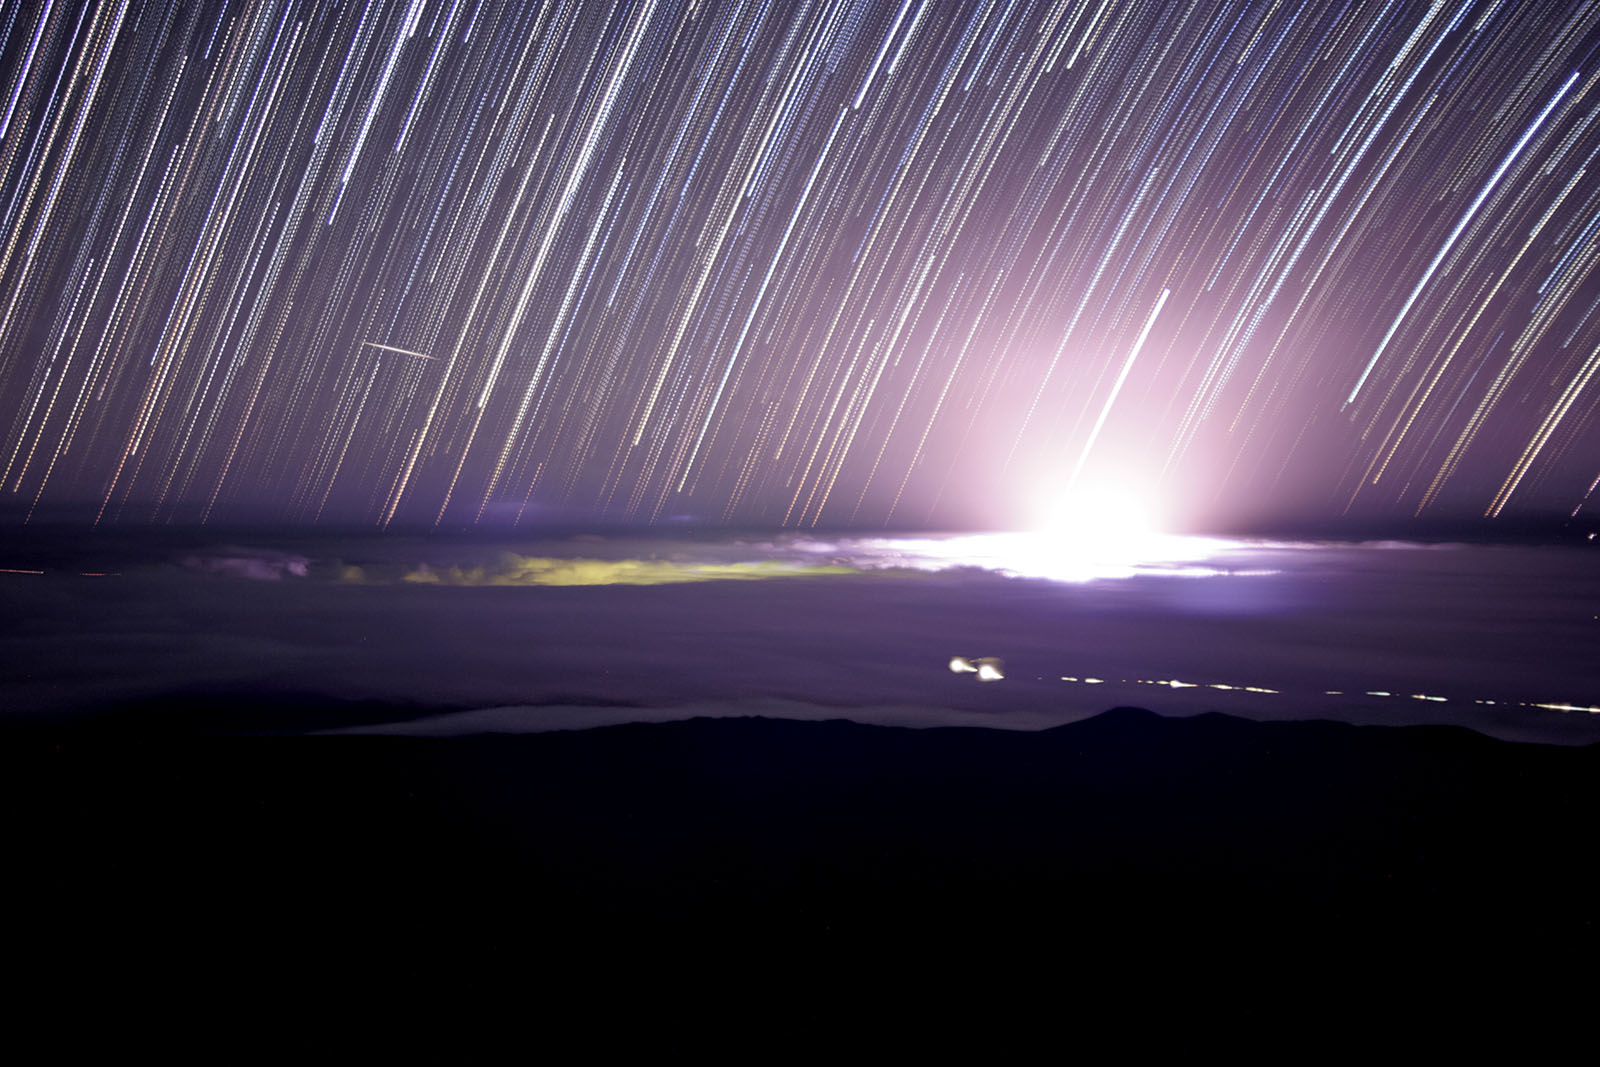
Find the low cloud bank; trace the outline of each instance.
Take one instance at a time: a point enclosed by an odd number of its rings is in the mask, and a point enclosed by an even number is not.
[[[276,581],[289,577],[305,578],[309,575],[310,561],[305,556],[268,549],[239,548],[225,547],[210,553],[191,555],[182,560],[183,566],[193,570],[253,580]]]

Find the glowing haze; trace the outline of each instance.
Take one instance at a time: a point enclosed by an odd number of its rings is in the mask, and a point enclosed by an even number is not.
[[[1270,2],[555,2],[460,0],[232,4],[50,0],[7,6],[0,21],[0,460],[9,516],[113,523],[256,519],[458,525],[528,522],[555,509],[642,523],[680,517],[755,524],[1052,526],[1062,537],[1127,536],[1115,521],[1086,534],[1086,508],[1143,525],[1119,490],[1177,522],[1258,516],[1565,515],[1583,510],[1600,476],[1600,54],[1600,5],[1485,0]]]

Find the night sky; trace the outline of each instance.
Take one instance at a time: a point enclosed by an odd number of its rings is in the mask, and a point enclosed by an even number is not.
[[[1500,1034],[1513,1063],[1580,1046],[1600,934],[1592,819],[1600,797],[1600,121],[1600,0],[24,0],[0,3],[0,819],[0,920],[19,1011],[52,1047],[144,1032],[235,1060],[351,1018],[362,1059],[386,1037],[415,1059],[430,1025],[447,1033],[437,1062],[470,1060],[495,1019],[513,1020],[517,1047],[729,1048],[951,1050],[966,1027],[978,1060],[1039,1047],[1225,1047],[1484,1050]]]
[[[1566,516],[1592,506],[1600,468],[1600,3],[1075,1],[496,3],[491,0],[234,4],[45,0],[0,13],[0,441],[8,515],[110,524],[256,520],[501,526],[554,513],[793,526],[1023,524],[1067,488],[1113,483],[1158,500],[1170,517],[1213,524],[1279,514],[1334,518]]]

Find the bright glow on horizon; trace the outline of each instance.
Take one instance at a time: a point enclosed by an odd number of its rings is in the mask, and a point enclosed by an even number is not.
[[[1036,522],[1030,530],[883,541],[874,546],[887,564],[920,568],[977,567],[1013,576],[1072,582],[1128,578],[1138,574],[1164,574],[1204,578],[1233,572],[1206,565],[1214,557],[1238,545],[1234,541],[1168,534],[1154,496],[1136,489],[1132,478],[1110,483],[1079,484],[1045,498],[1035,510]]]
[[[870,539],[848,545],[849,564],[867,569],[903,567],[938,572],[954,568],[976,568],[1013,577],[1072,582],[1130,578],[1139,575],[1206,577],[1241,574],[1270,574],[1276,571],[1255,569],[1244,573],[1210,564],[1214,558],[1242,546],[1240,542],[1221,539],[1154,533],[1131,537],[1125,530],[1119,535],[1106,531],[1085,531],[1078,535],[1028,531],[953,535],[934,537]]]
[[[1138,555],[1155,540],[1163,536],[1163,523],[1149,495],[1131,487],[1126,481],[1109,485],[1073,486],[1046,505],[1039,531],[1058,544],[1063,553],[1098,558]]]

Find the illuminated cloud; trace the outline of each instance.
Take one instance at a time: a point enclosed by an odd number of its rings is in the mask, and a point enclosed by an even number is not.
[[[456,586],[552,586],[655,585],[724,580],[750,580],[855,573],[850,567],[822,565],[801,566],[778,561],[715,563],[626,559],[616,560],[528,557],[507,553],[494,566],[430,568],[426,563],[405,572],[401,579],[405,583]]]
[[[185,567],[205,572],[255,580],[276,581],[289,577],[296,578],[308,578],[310,562],[305,556],[264,549],[228,548],[209,553],[188,556],[182,562]]]

